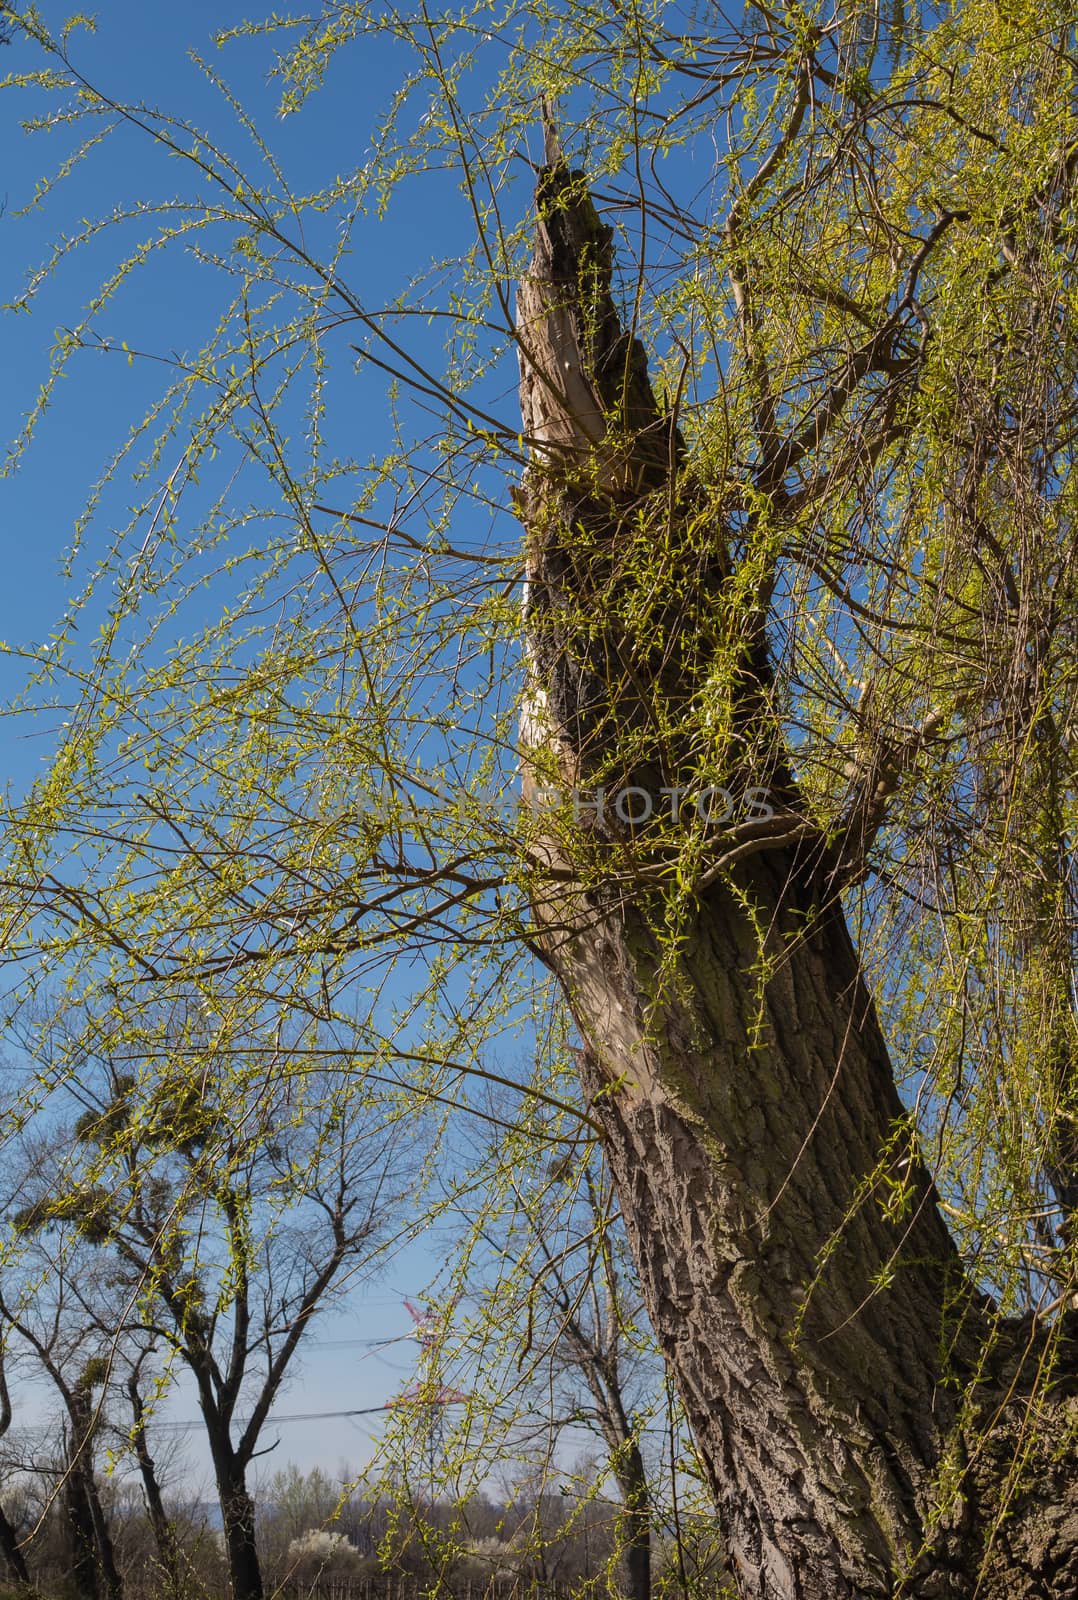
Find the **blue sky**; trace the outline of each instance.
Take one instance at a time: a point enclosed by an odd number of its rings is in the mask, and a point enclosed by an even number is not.
[[[384,102],[390,81],[383,52],[348,51],[348,66],[361,80],[313,97],[299,115],[283,121],[275,117],[276,91],[264,81],[268,52],[245,44],[216,52],[209,44],[210,29],[241,20],[247,7],[199,3],[179,7],[114,0],[102,14],[99,34],[75,36],[73,54],[94,84],[119,98],[144,100],[206,127],[255,169],[258,161],[229,108],[187,55],[197,45],[264,125],[296,188],[331,179],[337,169],[360,164],[376,105]],[[7,639],[32,637],[50,627],[64,599],[56,581],[58,563],[86,495],[123,432],[161,387],[163,373],[150,362],[129,363],[118,355],[80,358],[17,475],[0,486],[0,514],[13,564],[0,604],[0,634]],[[68,127],[24,136],[19,120],[48,103],[42,95],[23,91],[0,96],[3,146],[0,295],[8,303],[24,288],[28,272],[44,261],[58,236],[118,205],[192,192],[189,172],[137,130],[121,129],[89,157],[46,204],[20,217],[42,176],[54,170],[80,140]],[[222,286],[186,252],[171,252],[132,278],[94,327],[104,337],[148,353],[192,352],[204,345],[223,300]],[[16,435],[46,369],[55,330],[73,324],[83,301],[116,264],[119,239],[129,244],[154,232],[142,222],[81,249],[44,289],[32,315],[4,318],[0,426],[6,440]],[[350,265],[372,304],[438,253],[441,231],[437,212],[398,209],[379,228],[379,244]],[[350,121],[354,144],[349,150],[342,104],[358,99],[364,113]],[[0,56],[0,65],[16,70],[26,49],[17,42]],[[59,17],[62,8],[45,6],[46,16]]]
[[[168,361],[204,349],[226,296],[223,275],[197,261],[189,249],[173,249],[130,278],[92,326],[110,351],[78,354],[16,471],[0,480],[0,524],[8,557],[8,583],[0,589],[0,639],[28,650],[44,641],[73,598],[60,572],[86,497],[127,429],[140,419],[168,379]],[[257,171],[258,153],[226,101],[187,56],[192,46],[203,51],[257,120],[296,190],[328,184],[336,173],[363,166],[374,126],[410,62],[404,47],[386,39],[360,41],[343,53],[324,90],[286,121],[276,117],[277,88],[265,81],[272,54],[266,42],[244,42],[217,53],[209,43],[210,32],[241,22],[248,7],[200,0],[182,7],[115,0],[99,12],[99,32],[74,36],[72,55],[96,88],[122,101],[142,101],[195,123]],[[0,97],[5,166],[0,186],[0,301],[13,302],[61,235],[110,210],[198,189],[190,169],[137,130],[124,128],[91,154],[44,204],[22,215],[42,177],[56,169],[81,138],[65,125],[26,137],[18,120],[45,106],[40,95],[9,92]],[[417,1299],[446,1262],[447,1240],[431,1237],[402,1249],[379,1279],[323,1321],[275,1410],[284,1415],[377,1407],[409,1384],[418,1364],[404,1298]],[[367,307],[378,308],[440,260],[471,244],[475,225],[455,180],[435,172],[414,174],[385,217],[362,219],[347,264],[349,283]],[[12,440],[45,375],[57,330],[72,327],[121,252],[153,234],[157,223],[141,218],[79,249],[43,288],[29,315],[10,311],[1,321],[0,433]],[[339,336],[329,429],[339,450],[364,457],[389,446],[391,436],[382,375],[353,369],[346,346],[361,335],[347,327]],[[381,1425],[378,1416],[282,1423],[279,1444],[261,1465],[267,1476],[290,1459],[302,1467],[362,1466]],[[17,792],[27,785],[49,749],[56,715],[0,722],[3,778]],[[104,493],[76,569],[84,575],[126,520],[135,492],[123,471]],[[483,389],[484,401],[516,428],[516,360],[510,354]],[[191,1485],[208,1484],[208,1461],[198,1428],[180,1435]],[[532,183],[524,163],[505,206],[508,222],[527,215]],[[440,331],[421,320],[407,322],[404,337],[421,353],[439,349]],[[161,1415],[178,1422],[197,1415],[190,1387],[180,1383]],[[0,658],[0,704],[21,686],[22,664]],[[455,543],[488,537],[491,522],[480,515],[454,526]],[[312,253],[332,245],[334,222],[307,217]],[[18,42],[0,56],[0,67],[15,72],[23,65]],[[515,543],[520,531],[508,510],[495,532]],[[46,3],[45,16],[56,24],[64,8]],[[198,494],[184,513],[185,526],[200,508]],[[272,1445],[279,1433],[270,1422],[262,1443]],[[144,522],[133,530],[131,551],[137,550]],[[363,1341],[401,1340],[378,1350]],[[218,589],[206,597],[213,610],[222,597]],[[439,425],[427,415],[424,432]]]
[[[360,164],[376,107],[385,102],[401,64],[388,43],[348,51],[348,80],[341,74],[297,116],[284,122],[274,117],[276,91],[265,84],[266,50],[244,46],[216,53],[208,43],[211,30],[242,21],[248,7],[196,0],[183,6],[111,0],[99,13],[99,33],[76,37],[73,54],[94,85],[122,99],[141,99],[191,119],[250,156],[232,111],[186,56],[193,45],[208,53],[269,132],[297,187],[329,180],[339,167]],[[158,363],[85,353],[74,364],[17,471],[0,481],[0,516],[7,580],[0,588],[0,639],[27,648],[43,641],[69,603],[60,568],[88,492],[127,427],[139,418],[162,384]],[[89,158],[46,204],[21,216],[43,174],[55,169],[76,141],[65,127],[27,137],[18,121],[45,104],[40,95],[9,92],[0,97],[4,166],[0,187],[0,300],[13,301],[60,234],[117,205],[173,192],[184,177],[174,161],[139,133],[123,130]],[[410,1381],[417,1347],[406,1341],[382,1351],[333,1342],[406,1336],[411,1325],[402,1298],[418,1296],[437,1270],[439,1247],[432,1241],[406,1248],[379,1282],[328,1318],[277,1408],[284,1413],[378,1406]],[[95,326],[103,338],[149,352],[188,352],[205,345],[223,294],[215,276],[178,251],[132,279]],[[8,313],[0,323],[0,433],[12,440],[47,371],[55,331],[75,322],[82,303],[116,261],[117,239],[106,238],[79,251],[44,290],[30,315]],[[379,244],[351,262],[352,275],[372,305],[444,251],[453,220],[437,210],[432,185],[430,206],[393,212],[379,229]],[[362,1464],[379,1418],[288,1424],[266,1466]],[[37,770],[50,742],[48,724],[5,721],[0,723],[4,783],[19,791]],[[87,540],[87,562],[101,549],[133,493],[121,477],[107,494]],[[361,428],[373,449],[379,424],[356,385],[356,413],[338,424]],[[186,1435],[185,1456],[195,1480],[206,1472],[206,1456],[196,1429]],[[5,701],[21,686],[21,667],[0,661],[0,694]],[[0,68],[14,73],[27,63],[18,41],[0,55]],[[183,1385],[166,1408],[173,1417],[193,1416],[192,1401]],[[46,4],[44,14],[55,24],[64,9]]]
[[[89,327],[109,353],[81,351],[67,369],[18,471],[0,481],[0,521],[9,554],[8,583],[0,594],[0,639],[22,648],[44,641],[78,590],[60,581],[60,564],[87,496],[128,428],[139,422],[175,372],[172,364],[205,350],[228,295],[229,284],[186,245],[155,253],[150,265],[132,274]],[[273,51],[268,41],[240,41],[218,51],[208,42],[211,30],[239,23],[247,9],[231,5],[140,6],[121,0],[102,11],[97,35],[75,34],[71,55],[94,86],[119,100],[143,102],[189,120],[236,157],[257,184],[265,174],[258,151],[229,104],[188,56],[197,47],[263,130],[296,193],[363,166],[378,118],[413,60],[407,48],[384,37],[362,39],[340,54],[323,89],[287,120],[276,115],[279,85],[267,82]],[[19,91],[0,96],[5,159],[0,224],[0,302],[13,302],[60,237],[113,210],[176,195],[189,201],[213,188],[137,128],[122,127],[91,153],[43,204],[20,216],[44,174],[55,171],[86,133],[63,126],[25,137],[18,120],[47,104],[40,94]],[[436,172],[419,172],[383,217],[365,215],[353,230],[344,273],[365,307],[375,311],[474,239],[474,223],[458,185]],[[85,303],[128,250],[158,233],[160,219],[140,217],[105,232],[69,256],[34,300],[32,316],[9,314],[2,324],[4,384],[0,388],[0,434],[14,439],[46,373],[56,331],[75,326]],[[363,341],[363,329],[347,324],[329,338],[335,361],[326,434],[336,451],[365,458],[391,447],[384,375],[367,364],[356,370],[349,346]],[[135,494],[125,470],[105,489],[75,573],[84,576],[128,517]],[[48,745],[48,724],[12,727],[4,741],[4,776],[18,788],[37,770]],[[422,358],[441,364],[441,325],[420,317],[392,331]],[[507,359],[484,396],[516,427],[515,360]],[[329,256],[339,220],[305,214],[303,228],[311,255]],[[0,660],[0,700],[8,700],[24,680],[22,663]],[[203,492],[184,507],[187,526],[225,480],[204,469]],[[220,227],[199,242],[227,253],[239,231]],[[458,538],[485,537],[484,518],[472,518]],[[16,70],[26,49],[16,41],[1,63]],[[502,525],[515,540],[517,526],[507,514]],[[529,202],[528,186],[518,186],[522,210]],[[133,553],[148,518],[131,535]],[[63,9],[44,7],[54,23]]]

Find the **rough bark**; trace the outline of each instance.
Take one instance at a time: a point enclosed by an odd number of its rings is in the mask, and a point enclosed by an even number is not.
[[[0,1560],[6,1570],[4,1575],[17,1584],[28,1586],[30,1581],[29,1574],[20,1544],[17,1530],[8,1517],[2,1506],[0,1506]],[[0,1345],[0,1439],[8,1432],[12,1418],[12,1409],[6,1377],[5,1352]]]
[[[626,1572],[625,1593],[628,1600],[651,1600],[651,1517],[650,1496],[642,1454],[637,1441],[631,1440],[616,1464],[615,1474],[622,1500],[623,1509],[618,1521],[617,1535]]]
[[[237,1486],[222,1498],[230,1580],[233,1600],[262,1600],[263,1586],[255,1542],[255,1521],[253,1500],[245,1488]]]
[[[90,1388],[80,1384],[73,1389],[62,1389],[69,1416],[69,1435],[63,1494],[72,1557],[72,1580],[79,1600],[96,1600],[102,1594],[109,1600],[121,1600],[123,1587],[108,1519],[102,1504],[93,1466],[93,1443],[98,1420],[97,1411]]]
[[[673,420],[655,403],[641,346],[622,327],[610,293],[611,241],[580,181],[552,147],[538,185],[535,253],[518,295],[522,412],[534,462],[517,503],[528,529],[526,611],[529,669],[522,720],[526,789],[544,816],[543,790],[577,791],[579,828],[541,829],[535,908],[542,953],[562,983],[583,1041],[581,1078],[611,1166],[653,1325],[682,1392],[743,1594],[753,1600],[820,1600],[824,1597],[1069,1596],[1078,1589],[1075,1471],[1060,1453],[1072,1421],[1070,1344],[1058,1343],[1057,1386],[1023,1434],[1020,1419],[1047,1336],[1003,1323],[966,1279],[895,1085],[887,1047],[836,893],[836,854],[815,831],[791,776],[770,706],[766,638],[747,601],[742,637],[731,653],[713,624],[731,574],[720,508],[700,503]],[[672,931],[661,879],[671,840],[622,821],[608,799],[615,788],[650,794],[691,783],[696,764],[691,699],[725,648],[735,785],[766,787],[776,812],[707,841],[693,896]],[[650,538],[656,554],[649,570],[623,555]],[[602,787],[607,803],[580,805]]]
[[[211,1433],[210,1444],[223,1523],[232,1600],[263,1600],[264,1589],[255,1536],[255,1506],[246,1484],[245,1466],[232,1450],[226,1437],[214,1437]]]

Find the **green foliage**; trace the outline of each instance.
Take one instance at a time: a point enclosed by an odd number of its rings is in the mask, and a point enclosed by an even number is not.
[[[385,44],[396,74],[363,137],[365,163],[300,192],[216,68],[199,62],[254,158],[243,161],[221,133],[97,89],[79,70],[79,35],[26,12],[10,91],[34,96],[30,132],[64,126],[72,144],[26,209],[63,208],[95,146],[136,129],[168,160],[169,187],[61,232],[14,308],[29,313],[65,264],[114,239],[117,263],[55,342],[49,373],[9,461],[17,466],[65,374],[87,355],[163,372],[161,390],[129,429],[72,535],[66,608],[48,644],[27,657],[26,712],[65,707],[46,774],[4,811],[6,953],[25,995],[53,984],[85,1001],[87,1019],[40,1074],[36,1104],[76,1078],[94,1035],[106,1038],[120,1076],[77,1124],[79,1181],[15,1218],[24,1231],[63,1219],[100,1244],[138,1214],[162,1233],[155,1271],[175,1273],[190,1251],[180,1178],[231,1229],[235,1256],[217,1307],[233,1296],[257,1229],[235,1177],[280,1129],[258,1109],[268,1079],[289,1076],[302,1105],[305,1065],[348,1058],[352,1094],[429,1112],[434,1135],[424,1176],[449,1171],[434,1218],[468,1200],[481,1220],[457,1270],[465,1282],[484,1227],[513,1231],[522,1186],[555,1156],[581,1172],[588,1127],[549,988],[531,960],[530,904],[558,887],[538,840],[552,824],[579,873],[650,894],[673,966],[688,908],[754,844],[747,824],[719,835],[690,808],[601,852],[567,796],[542,820],[513,801],[522,668],[519,537],[509,500],[530,456],[517,419],[511,282],[526,268],[537,104],[552,104],[572,162],[615,219],[622,305],[650,358],[680,462],[675,491],[627,495],[615,551],[600,549],[583,501],[609,460],[581,463],[571,555],[581,576],[579,630],[598,653],[616,632],[635,671],[665,667],[647,725],[628,723],[593,788],[647,766],[687,790],[772,780],[787,757],[815,827],[839,852],[863,844],[846,893],[916,1125],[973,1274],[1010,1310],[1064,1302],[1074,1287],[1073,1243],[1058,1224],[1078,1118],[1074,986],[1078,570],[1075,565],[1075,67],[1071,8],[969,0],[921,19],[896,5],[882,36],[861,6],[839,25],[814,5],[702,23],[668,5],[473,0],[443,13],[342,4],[234,28],[219,42],[271,65],[282,117],[303,118],[360,51]],[[180,358],[121,340],[125,290],[182,250],[211,276],[221,310],[201,349]],[[438,263],[422,257],[380,310],[364,289],[365,259],[434,180],[455,242]],[[529,1299],[509,1244],[485,1280],[470,1359],[512,1393],[506,1372],[520,1323],[501,1323],[501,1295]],[[516,1419],[471,1406],[453,1437],[462,1484]],[[904,1215],[903,1124],[857,1203]],[[268,1210],[277,1218],[304,1188],[304,1166],[282,1156]],[[175,1280],[188,1320],[215,1315],[213,1294],[195,1273]],[[497,1135],[477,1154],[455,1130],[462,1107]],[[492,1063],[535,1038],[534,1069],[506,1076]],[[759,986],[782,963],[760,927]],[[135,498],[126,523],[115,516],[120,481]],[[625,698],[619,681],[601,715],[616,720]],[[204,1021],[176,1023],[175,995]]]

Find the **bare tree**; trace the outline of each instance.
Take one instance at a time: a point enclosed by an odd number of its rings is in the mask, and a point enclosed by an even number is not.
[[[653,1398],[661,1388],[660,1366],[644,1326],[628,1261],[623,1258],[620,1220],[612,1209],[608,1182],[588,1164],[563,1158],[553,1164],[544,1182],[513,1185],[506,1235],[486,1235],[493,1259],[512,1258],[524,1267],[516,1282],[523,1296],[514,1309],[521,1322],[520,1366],[529,1366],[541,1417],[551,1405],[555,1430],[584,1428],[598,1436],[603,1446],[602,1466],[616,1485],[622,1502],[612,1542],[614,1559],[623,1560],[628,1600],[650,1600],[652,1581],[652,1497],[642,1444],[646,1415],[634,1402]],[[495,1301],[501,1319],[513,1303],[513,1285],[502,1283]]]
[[[145,1389],[144,1369],[156,1354],[152,1347],[135,1348],[123,1384],[130,1407],[130,1438],[138,1467],[144,1499],[163,1580],[163,1594],[179,1596],[183,1592],[185,1563],[184,1554],[172,1520],[166,1508],[157,1464],[151,1451],[147,1427],[149,1409]]]
[[[0,1316],[8,1335],[16,1334],[62,1403],[62,1455],[56,1471],[57,1496],[67,1540],[71,1579],[80,1600],[119,1600],[124,1590],[113,1535],[95,1467],[102,1421],[102,1389],[109,1372],[109,1354],[115,1335],[103,1332],[96,1320],[84,1317],[84,1286],[76,1282],[87,1269],[86,1254],[64,1238],[56,1254],[39,1249],[30,1257],[30,1271],[14,1291],[9,1285],[0,1290]],[[48,1271],[46,1293],[35,1292],[44,1268]]]
[[[103,1091],[76,1124],[75,1153],[61,1185],[43,1187],[21,1213],[21,1226],[54,1240],[51,1282],[63,1271],[64,1233],[73,1229],[99,1255],[114,1317],[100,1304],[85,1308],[96,1338],[128,1343],[126,1391],[132,1415],[134,1450],[165,1572],[176,1575],[176,1556],[150,1454],[147,1404],[141,1385],[147,1339],[178,1357],[193,1377],[216,1479],[234,1600],[260,1600],[262,1587],[248,1470],[259,1454],[272,1407],[319,1312],[361,1273],[371,1272],[382,1240],[398,1225],[403,1166],[392,1127],[377,1109],[350,1091],[346,1071],[313,1070],[251,1105],[247,1127],[237,1120],[219,1056],[197,1077],[179,1068],[144,1085],[108,1063]],[[94,1418],[83,1386],[70,1392],[84,1430],[73,1462],[85,1461]],[[40,1339],[34,1345],[43,1361],[49,1353]]]
[[[581,1175],[587,1213],[592,1218],[594,1242],[581,1275],[570,1274],[564,1254],[554,1251],[540,1231],[536,1239],[541,1262],[537,1277],[538,1293],[550,1303],[555,1342],[551,1357],[577,1377],[588,1397],[574,1406],[570,1417],[596,1429],[606,1448],[606,1462],[620,1493],[623,1508],[614,1545],[625,1563],[627,1600],[650,1600],[652,1579],[651,1495],[640,1435],[644,1419],[634,1416],[628,1396],[633,1361],[626,1330],[632,1315],[616,1260],[616,1220],[610,1219],[608,1205],[590,1171]]]

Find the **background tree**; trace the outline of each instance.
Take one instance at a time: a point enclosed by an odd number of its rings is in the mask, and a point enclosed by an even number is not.
[[[134,1450],[165,1569],[176,1576],[176,1562],[147,1444],[147,1404],[141,1376],[147,1337],[184,1364],[193,1379],[214,1469],[234,1600],[257,1600],[263,1591],[247,1472],[258,1454],[269,1413],[314,1320],[358,1272],[372,1272],[380,1244],[397,1230],[404,1169],[386,1113],[350,1090],[345,1071],[294,1071],[280,1089],[263,1079],[260,1094],[247,1094],[248,1120],[236,1122],[229,1094],[239,1055],[182,1011],[170,1018],[173,1053],[170,1070],[138,1078],[106,1058],[100,1091],[75,1125],[75,1156],[59,1186],[47,1167],[19,1222],[53,1237],[52,1280],[64,1271],[65,1224],[100,1252],[113,1304],[126,1306],[126,1316],[83,1315],[99,1341],[134,1344],[124,1384],[132,1412]],[[84,1080],[83,1099],[96,1096]]]
[[[474,1258],[480,1276],[498,1262],[497,1277],[485,1287],[486,1314],[494,1325],[490,1356],[480,1343],[474,1387],[489,1393],[503,1410],[510,1395],[508,1427],[526,1445],[530,1432],[546,1442],[546,1464],[539,1476],[547,1491],[564,1476],[566,1438],[583,1429],[594,1434],[604,1447],[601,1461],[593,1462],[593,1495],[611,1478],[622,1500],[610,1545],[612,1562],[624,1562],[623,1587],[630,1600],[650,1600],[652,1572],[652,1496],[642,1434],[663,1393],[659,1368],[624,1254],[624,1242],[606,1178],[590,1162],[564,1156],[549,1164],[546,1173],[509,1173],[497,1215],[475,1220],[486,1250]],[[588,1517],[587,1492],[572,1507],[572,1520]],[[483,1325],[468,1331],[473,1342]]]
[[[40,1239],[23,1260],[23,1274],[6,1282],[0,1292],[0,1316],[9,1348],[16,1341],[39,1374],[44,1376],[61,1408],[59,1423],[60,1452],[51,1474],[63,1531],[69,1588],[77,1600],[121,1600],[123,1583],[114,1535],[98,1472],[106,1385],[110,1375],[110,1355],[119,1330],[85,1313],[102,1289],[101,1281],[76,1230],[60,1228],[59,1250],[43,1249]],[[34,1154],[48,1162],[49,1148],[38,1143]]]
[[[349,1499],[349,1476],[343,1469],[339,1479],[333,1478],[319,1466],[304,1474],[291,1464],[277,1470],[259,1488],[256,1497],[262,1509],[259,1519],[259,1542],[264,1571],[276,1585],[286,1581],[292,1574],[291,1546],[312,1531],[340,1532],[343,1527],[341,1518]]]
[[[163,1596],[181,1596],[184,1590],[185,1553],[166,1505],[159,1471],[150,1444],[147,1425],[152,1406],[148,1403],[145,1370],[159,1353],[153,1347],[145,1345],[134,1350],[123,1383],[130,1406],[130,1442],[137,1462],[144,1500],[160,1571],[159,1587]]]
[[[537,1234],[541,1297],[549,1302],[557,1321],[552,1358],[569,1375],[574,1373],[586,1391],[586,1400],[578,1399],[569,1416],[595,1428],[606,1449],[609,1467],[624,1507],[615,1527],[615,1552],[625,1565],[625,1591],[630,1600],[650,1600],[652,1581],[651,1496],[641,1437],[643,1418],[635,1414],[629,1398],[632,1326],[616,1263],[617,1239],[605,1215],[607,1203],[591,1173],[582,1174],[583,1191],[599,1237],[577,1284],[540,1230]]]

